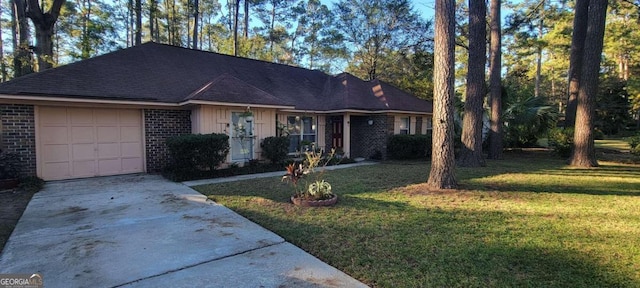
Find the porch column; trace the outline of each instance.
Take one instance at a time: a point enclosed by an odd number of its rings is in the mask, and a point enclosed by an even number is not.
[[[350,133],[351,135],[350,128],[350,115],[349,113],[345,113],[343,117],[343,150],[345,154],[343,154],[347,157],[350,157],[350,142],[351,144],[350,137]]]

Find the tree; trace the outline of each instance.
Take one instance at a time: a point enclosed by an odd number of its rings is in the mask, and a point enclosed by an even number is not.
[[[416,48],[422,48],[430,42],[429,31],[430,23],[422,20],[408,0],[342,0],[335,4],[335,9],[338,16],[338,26],[344,36],[345,41],[349,43],[352,48],[350,52],[352,60],[348,70],[357,76],[369,80],[376,79],[378,75],[379,63],[380,58],[385,54],[393,51],[400,52],[410,51]]]
[[[49,11],[45,12],[42,11],[41,6],[38,0],[27,0],[26,13],[34,25],[37,42],[36,53],[38,56],[38,64],[39,72],[51,68],[53,65],[53,44],[52,39],[56,21],[57,21],[62,6],[65,2],[65,0],[54,0]]]
[[[574,136],[574,148],[570,160],[570,165],[578,167],[597,167],[598,163],[595,156],[594,133],[594,110],[596,94],[598,90],[598,83],[603,45],[604,34],[608,1],[602,0],[591,0],[589,3],[586,35],[585,40],[585,44],[582,59],[582,68],[580,74],[578,100],[576,112],[576,120]]]
[[[434,50],[434,89],[433,126],[432,137],[433,141],[431,169],[427,183],[429,187],[436,189],[455,189],[457,185],[454,173],[455,166],[454,155],[454,76],[455,23],[455,0],[436,0]]]
[[[198,49],[198,28],[199,26],[198,21],[200,16],[199,15],[199,0],[193,0],[194,18],[194,23],[192,37],[192,48],[194,49]]]
[[[135,45],[140,45],[142,41],[142,0],[135,0],[135,11],[136,17],[135,38]]]
[[[483,156],[482,151],[483,103],[485,93],[486,34],[486,8],[484,0],[469,0],[469,48],[466,97],[464,107],[463,128],[461,137],[462,143],[462,147],[458,161],[458,165],[465,167],[475,167],[486,166]]]
[[[27,8],[25,0],[13,0],[13,7],[15,11],[12,11],[16,19],[13,27],[17,27],[17,34],[14,30],[14,37],[18,37],[14,42],[14,77],[18,77],[32,73],[33,73],[31,48],[30,45],[30,31],[28,23],[28,19],[26,13]]]
[[[501,120],[502,108],[501,59],[502,54],[501,49],[501,14],[500,10],[501,0],[491,0],[490,27],[491,34],[490,47],[490,78],[489,82],[491,115],[490,120],[489,147],[488,158],[493,159],[501,159],[503,147],[503,129]]]
[[[585,40],[587,29],[587,21],[589,4],[589,0],[576,0],[575,9],[570,57],[569,76],[569,82],[565,120],[565,127],[574,127],[575,123],[576,111],[579,88],[579,79],[582,66],[582,58],[584,50]]]

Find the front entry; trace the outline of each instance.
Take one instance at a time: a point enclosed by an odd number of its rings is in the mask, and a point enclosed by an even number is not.
[[[232,112],[231,141],[231,160],[235,162],[247,162],[253,159],[254,150],[253,147],[254,146],[253,117],[241,112]]]
[[[332,119],[332,132],[331,136],[332,140],[332,147],[341,150],[343,147],[343,122],[341,118],[342,117],[336,117]]]

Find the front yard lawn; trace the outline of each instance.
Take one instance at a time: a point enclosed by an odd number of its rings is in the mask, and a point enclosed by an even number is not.
[[[422,162],[387,162],[377,165],[329,171],[325,175],[340,198],[337,206],[329,208],[299,208],[287,202],[293,190],[278,178],[270,178],[195,187],[198,191],[281,236],[292,243],[370,286],[379,287],[640,287],[640,165],[600,162],[601,167],[592,169],[573,169],[565,166],[565,162],[545,152],[524,152],[506,153],[504,161],[489,160],[486,168],[456,169],[461,190],[429,191],[423,183],[428,178],[429,164]]]

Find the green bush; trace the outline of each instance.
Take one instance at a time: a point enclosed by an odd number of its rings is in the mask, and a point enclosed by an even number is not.
[[[630,146],[631,147],[630,152],[635,155],[640,155],[640,134],[629,138],[628,141],[628,142]]]
[[[0,150],[0,179],[14,179],[18,177],[20,173],[20,167],[19,163],[20,163],[18,155],[14,153],[10,153],[6,152]]]
[[[271,163],[277,164],[281,164],[286,160],[288,156],[289,142],[289,138],[285,136],[279,137],[269,137],[265,138],[261,144],[262,152],[262,156],[271,161]]]
[[[549,147],[552,148],[555,153],[564,158],[567,158],[571,156],[571,152],[573,147],[573,140],[574,130],[571,128],[561,129],[563,128],[553,128],[549,133]]]
[[[171,161],[168,170],[174,172],[178,178],[189,177],[190,174],[197,174],[202,171],[213,171],[225,160],[229,151],[229,137],[225,134],[192,134],[174,137],[167,139],[166,143],[168,147]]]
[[[431,135],[393,135],[388,138],[387,153],[389,158],[398,160],[413,159],[424,159],[430,157],[431,153],[432,143]]]
[[[20,191],[34,193],[40,191],[43,187],[45,183],[41,178],[34,176],[29,176],[24,178],[20,179],[20,183],[18,187]]]

